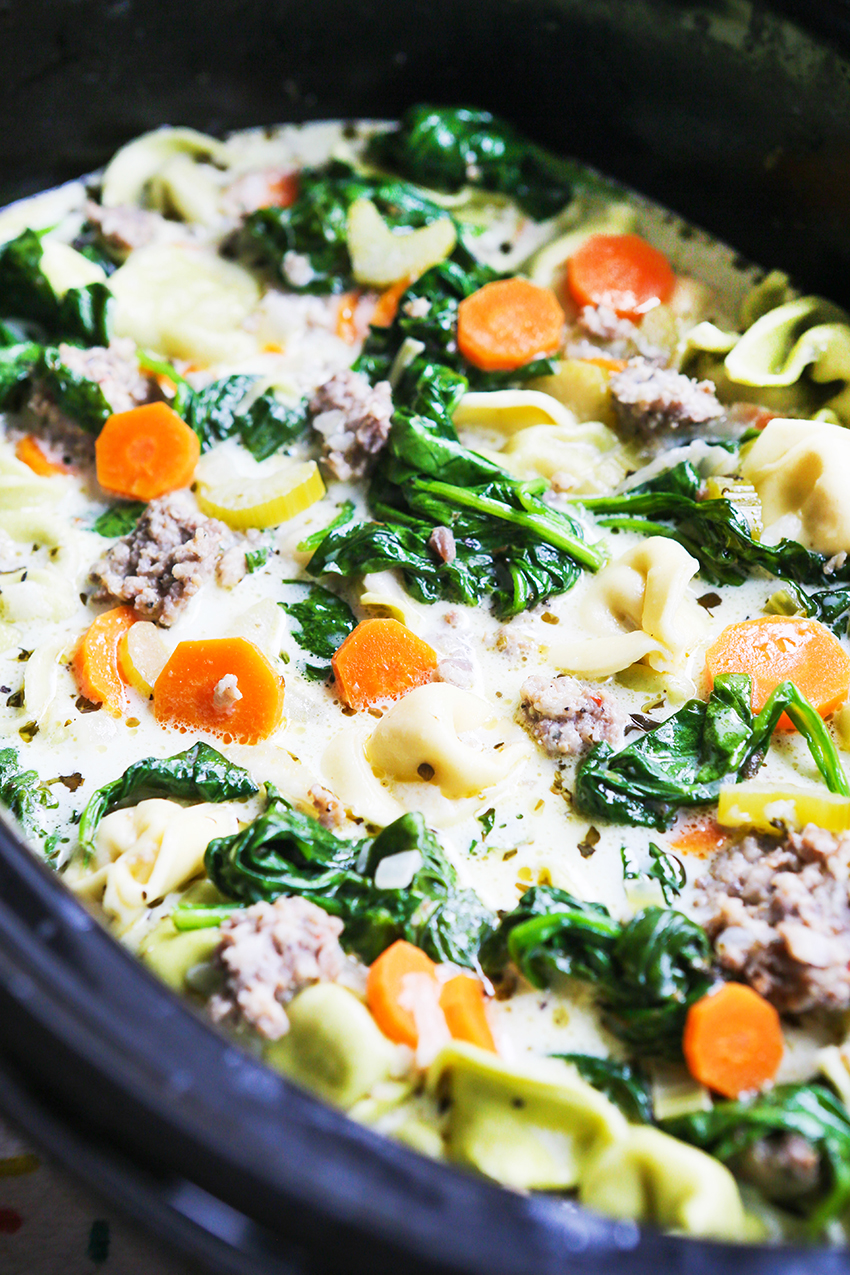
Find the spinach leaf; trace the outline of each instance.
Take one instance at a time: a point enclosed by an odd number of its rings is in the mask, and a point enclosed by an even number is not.
[[[671,896],[678,897],[687,880],[684,866],[678,858],[670,852],[666,852],[654,843],[649,843],[648,850],[651,862],[649,869],[641,871],[634,868],[628,858],[625,846],[621,847],[621,856],[624,880],[637,880],[641,877],[657,881],[666,904],[671,904]]]
[[[786,711],[806,742],[830,791],[850,795],[850,789],[834,743],[821,717],[790,681],[777,686],[756,718],[750,708],[750,678],[742,674],[719,675],[708,701],[691,700],[664,722],[616,754],[606,742],[593,747],[578,767],[574,797],[575,807],[584,813],[623,823],[667,829],[673,824],[678,808],[716,800],[722,785],[749,777],[761,763],[780,715]]]
[[[0,411],[16,411],[22,406],[34,369],[41,355],[41,346],[32,341],[0,348]]]
[[[87,345],[108,344],[107,311],[111,295],[106,285],[99,283],[71,289],[60,299],[41,270],[42,247],[40,236],[27,228],[16,238],[0,247],[0,314],[5,318],[30,320],[40,324],[48,338],[79,341]]]
[[[293,632],[294,639],[304,650],[326,662],[320,666],[307,664],[302,671],[309,680],[325,681],[330,677],[331,667],[329,662],[347,636],[356,626],[356,619],[347,603],[329,590],[319,585],[305,585],[302,581],[289,580],[282,583],[291,586],[301,586],[302,590],[306,588],[306,594],[296,601],[278,603],[301,626]]]
[[[206,450],[229,437],[238,431],[236,424],[238,409],[257,377],[251,374],[236,374],[213,382],[199,390],[189,389],[185,403],[174,404],[175,408],[201,440],[202,450]]]
[[[609,1058],[577,1053],[564,1053],[551,1055],[575,1066],[581,1077],[615,1103],[631,1123],[653,1123],[653,1110],[648,1081],[641,1071],[632,1065]]]
[[[73,371],[63,364],[58,349],[54,347],[46,347],[42,352],[34,374],[45,391],[62,411],[88,433],[97,435],[114,410],[104,395],[99,384]]]
[[[699,561],[702,575],[713,584],[739,585],[749,578],[755,569],[760,568],[775,576],[798,583],[821,584],[850,580],[850,560],[830,576],[824,575],[829,556],[806,549],[796,541],[783,539],[773,546],[753,539],[747,519],[729,499],[697,499],[700,487],[699,477],[689,462],[681,462],[644,485],[618,496],[581,498],[576,501],[597,515],[602,525],[653,535],[664,535],[677,540]]]
[[[830,628],[838,638],[847,635],[850,618],[850,586],[823,589],[811,594],[792,581],[784,580],[782,589],[768,600],[768,609],[780,614],[801,615],[815,619]]]
[[[250,574],[262,568],[265,564],[268,558],[269,551],[267,546],[261,546],[256,549],[247,551],[245,555],[247,572]]]
[[[13,748],[0,749],[0,801],[17,819],[26,832],[44,837],[44,831],[38,817],[39,809],[56,808],[58,803],[49,786],[41,782],[35,770],[24,771],[20,769],[17,754]]]
[[[186,751],[169,758],[147,758],[134,763],[119,778],[96,791],[89,800],[82,814],[79,826],[79,843],[85,853],[92,851],[94,834],[102,818],[114,810],[153,797],[171,797],[192,802],[222,802],[252,796],[259,791],[258,786],[246,770],[230,762],[210,745],[199,741]]]
[[[398,129],[373,136],[367,148],[367,157],[375,164],[398,172],[407,179],[441,191],[454,192],[467,185],[511,196],[533,219],[542,220],[555,215],[570,201],[576,166],[552,155],[523,137],[508,123],[482,110],[421,105],[410,108],[403,116]]]
[[[709,942],[703,930],[681,912],[655,907],[646,908],[624,924],[617,923],[603,905],[584,902],[555,887],[534,887],[525,893],[517,907],[484,933],[480,951],[481,967],[490,978],[499,978],[510,960],[534,987],[547,987],[558,974],[573,977],[595,985],[608,1028],[638,1055],[680,1057],[682,1029],[689,1005],[707,993],[713,981],[709,968]]]
[[[109,538],[121,537],[132,532],[146,507],[143,502],[129,502],[113,505],[99,515],[92,526],[92,530],[102,536]]]
[[[845,1107],[824,1084],[811,1083],[795,1085],[780,1085],[747,1100],[717,1102],[709,1111],[692,1113],[667,1120],[663,1126],[667,1132],[706,1151],[745,1176],[745,1156],[748,1149],[765,1139],[768,1144],[784,1134],[795,1134],[803,1138],[818,1154],[821,1168],[819,1184],[814,1191],[787,1203],[808,1216],[810,1229],[814,1238],[830,1219],[842,1215],[850,1203],[850,1115]]]
[[[411,366],[394,386],[394,402],[415,411],[423,411],[422,403],[414,404],[422,373],[427,367],[438,367],[464,377],[473,390],[499,389],[520,381],[551,374],[553,366],[549,359],[537,359],[511,372],[486,372],[469,363],[458,350],[456,339],[457,313],[460,302],[486,284],[504,277],[491,268],[477,261],[460,245],[451,258],[428,270],[404,292],[392,324],[387,327],[372,327],[354,368],[365,373],[373,383],[389,378],[404,341],[416,342],[419,353]]]
[[[458,890],[455,873],[420,814],[405,814],[372,840],[345,841],[324,828],[312,817],[302,814],[268,785],[269,800],[265,812],[242,832],[210,842],[205,859],[208,875],[224,896],[243,902],[272,901],[284,894],[306,898],[344,921],[343,946],[369,963],[399,937],[421,946],[436,960],[474,966],[480,931],[490,917],[472,892]],[[377,888],[373,879],[381,860],[411,850],[419,853],[419,865],[406,889]]]
[[[410,186],[397,181],[364,177],[344,162],[333,161],[320,168],[306,168],[299,174],[299,197],[287,208],[267,207],[246,216],[240,240],[242,251],[270,269],[292,290],[320,294],[344,292],[354,284],[347,244],[347,223],[349,207],[360,197],[372,200],[390,225],[418,227],[445,215],[444,211]],[[286,254],[291,252],[306,258],[309,265],[309,277],[305,280],[287,272]]]
[[[268,391],[254,400],[245,413],[237,416],[235,424],[243,444],[256,460],[261,461],[283,449],[307,432],[308,426],[306,401],[295,407],[287,407],[278,400],[272,391]]]

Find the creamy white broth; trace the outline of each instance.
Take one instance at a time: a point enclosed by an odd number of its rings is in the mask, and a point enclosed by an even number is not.
[[[34,484],[30,505],[44,520],[43,536],[26,545],[12,534],[13,567],[46,573],[61,613],[0,621],[1,746],[14,745],[22,768],[35,770],[60,803],[49,819],[61,838],[52,862],[129,947],[145,952],[187,890],[197,890],[197,876],[139,911],[104,914],[92,884],[94,869],[76,854],[75,818],[93,794],[142,757],[168,758],[201,739],[304,810],[316,813],[312,792],[318,785],[338,796],[346,812],[339,836],[365,836],[409,811],[421,811],[459,878],[492,912],[509,912],[530,886],[551,884],[584,901],[602,903],[621,921],[654,904],[693,913],[699,902],[693,885],[706,872],[707,858],[675,848],[681,825],[668,831],[595,822],[564,798],[573,788],[578,759],[550,757],[516,721],[521,688],[528,674],[570,667],[551,653],[591,636],[581,611],[595,576],[583,571],[573,588],[506,622],[495,617],[486,601],[473,608],[441,600],[428,606],[406,596],[399,573],[376,573],[363,581],[329,581],[359,619],[393,613],[444,658],[461,642],[472,661],[469,690],[489,705],[494,723],[473,733],[472,747],[505,746],[513,762],[493,784],[469,795],[447,798],[432,781],[394,779],[370,765],[365,753],[383,715],[346,710],[334,686],[302,677],[294,621],[278,606],[288,580],[306,578],[301,540],[328,525],[348,499],[359,517],[368,517],[364,482],[331,481],[324,499],[258,536],[267,560],[230,588],[209,579],[161,636],[169,653],[181,642],[240,635],[254,641],[285,682],[284,720],[270,738],[247,746],[208,732],[172,730],[156,722],[149,699],[127,686],[125,713],[118,719],[83,702],[69,662],[80,637],[101,607],[92,603],[89,570],[111,543],[90,528],[114,502],[87,471],[37,479],[15,457],[15,444],[28,424],[9,414],[8,441],[0,443],[0,475]],[[228,261],[235,292],[244,286],[229,331],[190,337],[208,356],[182,365],[193,387],[243,372],[257,377],[252,394],[271,388],[292,407],[351,364],[361,349],[375,295],[365,288],[353,315],[358,338],[347,342],[337,332],[338,297],[289,294]],[[358,137],[337,123],[251,130],[214,145],[209,162],[193,163],[191,191],[174,168],[169,212],[150,245],[133,250],[155,264],[163,251],[220,263],[217,251],[240,221],[222,205],[222,191],[260,171],[321,164],[331,157],[353,162],[375,124],[364,125]],[[562,1052],[625,1059],[625,1047],[606,1029],[591,986],[563,978],[541,991],[520,980],[510,995],[488,998],[486,1011],[499,1055],[507,1067],[532,1066]],[[630,228],[663,251],[682,278],[676,294],[680,340],[699,322],[729,330],[760,272],[740,267],[733,251],[640,197],[618,193]],[[701,608],[701,631],[672,671],[660,673],[640,663],[611,676],[582,678],[626,712],[660,722],[692,696],[706,697],[705,652],[728,624],[761,615],[778,582],[758,572],[741,586],[717,586],[696,575],[686,589],[692,601],[713,593],[718,600]],[[445,196],[442,205],[479,225],[475,252],[501,271],[521,270],[548,243],[605,219],[612,196],[593,192],[548,222],[534,222],[509,199],[477,195],[469,208]],[[397,1046],[393,1071],[361,1094],[351,1113],[433,1154],[455,1156],[440,1108],[405,1046]],[[68,245],[84,226],[83,187],[73,184],[0,213],[0,239],[52,224],[46,240]],[[776,1082],[804,1082],[819,1074],[818,1050],[841,1039],[840,1023],[835,1020],[784,1024],[786,1051]],[[824,787],[821,777],[800,734],[777,734],[758,774],[759,782]],[[139,283],[123,265],[117,272],[121,334],[176,362],[180,357],[169,329],[138,318]],[[202,453],[195,482],[253,481],[275,471],[279,457],[257,463],[237,440],[230,439]],[[148,180],[166,180],[127,153],[106,172],[114,202],[142,202]],[[646,542],[636,532],[611,532],[579,507],[573,510],[588,543],[601,545],[611,561]],[[679,895],[665,900],[659,882],[647,879],[650,842],[680,859],[686,878]],[[458,429],[463,444],[508,463],[510,432],[466,422]],[[712,1100],[679,1066],[653,1075],[659,1094],[683,1084],[692,1110]],[[758,1230],[682,1222],[660,1217],[662,1224],[732,1238],[757,1238]],[[220,807],[244,827],[264,809],[261,795]],[[201,953],[184,987],[197,1000],[210,970],[210,952]],[[317,457],[317,437],[309,432],[286,449],[293,462]],[[652,459],[631,444],[616,479]],[[204,221],[175,219],[183,192]],[[206,144],[188,139],[183,160]],[[262,1044],[243,1030],[240,1040],[258,1051]],[[165,349],[142,339],[158,330]],[[624,880],[625,863],[640,877]]]

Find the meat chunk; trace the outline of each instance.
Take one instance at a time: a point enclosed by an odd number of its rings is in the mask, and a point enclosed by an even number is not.
[[[675,431],[685,435],[722,417],[725,411],[716,397],[713,382],[697,381],[672,369],[659,367],[641,356],[630,360],[626,368],[610,377],[610,389],[619,424],[625,432],[649,439],[660,432]]]
[[[455,560],[457,553],[455,538],[450,528],[443,526],[436,526],[429,537],[428,546],[441,558],[444,563],[449,564]]]
[[[166,628],[173,623],[180,611],[211,575],[223,546],[229,543],[230,533],[224,524],[201,514],[186,494],[174,493],[149,504],[132,533],[118,541],[92,568],[90,574],[98,587],[92,598],[96,601],[114,601],[132,605],[141,616]]]
[[[521,722],[550,756],[576,756],[594,744],[605,741],[617,748],[623,743],[627,715],[605,691],[589,689],[575,678],[565,675],[549,678],[543,674],[534,674],[526,679],[521,688],[519,715]]]
[[[323,437],[323,457],[333,476],[343,481],[364,476],[387,441],[393,409],[389,382],[380,382],[372,388],[364,374],[346,369],[338,373],[317,390],[309,405],[313,426]]]
[[[85,207],[86,220],[96,227],[106,249],[122,257],[128,255],[130,251],[147,245],[156,238],[165,220],[159,213],[129,205],[120,205],[112,207],[106,207],[89,200]]]
[[[800,833],[792,833],[778,843],[774,839],[749,836],[715,856],[708,875],[697,883],[707,912],[706,928],[722,968],[746,982],[783,1012],[798,1013],[814,1009],[843,1010],[850,1007],[850,838],[839,839],[815,825],[809,825]]]
[[[776,1136],[759,1139],[734,1159],[732,1166],[736,1175],[759,1189],[768,1199],[778,1202],[789,1202],[800,1197],[811,1195],[819,1187],[821,1175],[821,1156],[815,1147],[798,1133],[783,1133]]]
[[[341,826],[345,821],[345,813],[342,804],[333,792],[319,783],[309,789],[309,795],[316,809],[319,822],[327,829],[333,829]]]
[[[245,1022],[267,1039],[276,1040],[286,1034],[290,1026],[284,1007],[301,989],[321,981],[332,981],[338,978],[345,966],[345,957],[338,940],[344,924],[307,900],[283,896],[273,903],[260,902],[224,921],[216,960],[225,973],[225,989],[211,998],[208,1006],[215,1022],[232,1016]]]

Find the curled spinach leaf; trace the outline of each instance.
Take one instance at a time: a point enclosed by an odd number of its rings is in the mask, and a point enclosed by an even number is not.
[[[38,813],[40,809],[56,808],[58,803],[49,786],[41,782],[36,771],[32,770],[25,771],[20,768],[17,754],[13,748],[0,749],[0,803],[14,815],[26,832],[44,837]]]
[[[682,913],[654,906],[643,910],[624,925],[614,920],[604,905],[580,901],[556,887],[534,887],[525,893],[517,907],[484,934],[480,952],[481,967],[490,977],[498,978],[511,960],[534,987],[546,987],[560,974],[586,981],[596,987],[607,1025],[635,1054],[680,1057],[683,1023],[690,1004],[707,993],[713,982],[709,969],[709,942],[703,930]]]
[[[405,112],[398,129],[373,136],[366,151],[370,160],[424,186],[452,193],[467,185],[510,196],[531,216],[539,221],[555,215],[570,201],[576,169],[568,161],[555,157],[522,136],[513,126],[483,110],[416,105]]]
[[[169,758],[149,758],[133,763],[120,778],[96,791],[88,801],[79,823],[79,843],[85,854],[92,850],[94,836],[101,819],[113,810],[154,797],[168,797],[197,802],[223,802],[251,796],[259,791],[258,785],[246,770],[230,762],[207,743],[199,741],[186,751]]]
[[[815,1188],[787,1202],[788,1206],[807,1215],[813,1237],[817,1236],[827,1221],[843,1214],[850,1203],[850,1115],[845,1107],[824,1084],[812,1084],[780,1085],[746,1100],[718,1102],[708,1111],[679,1116],[663,1123],[667,1132],[706,1151],[739,1172],[746,1173],[746,1153],[754,1144],[766,1142],[768,1147],[783,1135],[796,1134],[812,1147],[820,1160],[818,1179]]]
[[[371,840],[345,841],[324,828],[313,818],[301,813],[270,786],[267,810],[241,833],[212,841],[206,850],[206,871],[223,895],[246,904],[291,895],[306,898],[344,921],[342,945],[368,963],[400,937],[420,946],[436,960],[474,966],[481,929],[491,917],[472,892],[458,890],[454,871],[420,814],[405,814]],[[373,879],[382,859],[408,851],[419,852],[419,864],[407,889],[378,888]]]
[[[88,433],[95,435],[99,433],[113,409],[98,383],[72,370],[63,364],[59,350],[53,347],[48,347],[43,350],[34,371],[34,375],[49,397],[62,411]]]
[[[42,347],[35,342],[26,342],[0,348],[0,411],[18,411],[22,405],[33,375],[33,371],[41,356]]]
[[[131,533],[135,527],[146,506],[143,502],[129,502],[113,505],[99,515],[92,526],[92,530],[102,536],[109,538],[120,537]]]
[[[719,675],[708,701],[690,700],[670,718],[616,754],[606,742],[593,747],[578,767],[574,798],[576,808],[584,813],[622,823],[666,829],[672,825],[679,807],[715,801],[722,785],[749,777],[760,764],[780,716],[786,711],[805,740],[830,792],[850,795],[850,788],[833,740],[821,717],[790,681],[777,685],[757,717],[750,708],[750,678],[742,674]]]
[[[551,1055],[575,1066],[582,1078],[601,1092],[619,1107],[628,1120],[634,1123],[653,1123],[653,1108],[647,1079],[639,1069],[632,1065],[609,1058],[577,1053]]]
[[[104,283],[94,283],[82,288],[72,288],[61,298],[56,294],[41,268],[43,252],[40,235],[28,228],[16,238],[0,247],[0,314],[5,318],[29,320],[38,324],[49,339],[78,341],[86,345],[108,345],[107,314],[111,293]]]
[[[329,662],[341,644],[356,625],[356,619],[347,603],[329,590],[319,585],[306,585],[301,581],[284,581],[287,586],[299,586],[307,591],[304,596],[292,602],[282,602],[278,604],[300,625],[293,634],[295,641],[305,650],[327,663],[320,665],[306,665],[303,671],[309,680],[327,680],[331,671]]]

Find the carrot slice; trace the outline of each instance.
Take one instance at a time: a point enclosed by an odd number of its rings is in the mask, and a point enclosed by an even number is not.
[[[458,308],[457,327],[457,345],[464,357],[478,368],[489,371],[514,370],[526,364],[536,357],[555,353],[561,344],[564,321],[564,313],[553,291],[519,278],[490,282],[461,301]]]
[[[616,373],[624,370],[627,365],[626,360],[602,357],[593,357],[580,360],[584,363],[588,363],[610,373]]]
[[[355,290],[344,294],[339,298],[336,325],[336,335],[342,339],[346,344],[352,345],[358,340],[358,333],[355,321],[356,306],[360,295],[359,291]]]
[[[784,680],[790,680],[825,718],[845,700],[850,689],[850,658],[828,628],[818,621],[802,617],[766,616],[746,620],[726,627],[706,654],[706,667],[710,682],[721,673],[747,673],[752,679],[752,708],[759,711],[775,687]],[[783,714],[777,725],[778,730],[794,730],[793,724],[787,714]]]
[[[638,322],[649,308],[670,298],[676,284],[676,276],[665,256],[640,237],[633,234],[597,234],[589,237],[567,261],[567,286],[574,301],[580,306],[604,304],[611,307],[619,317]]]
[[[688,1011],[682,1045],[688,1069],[698,1082],[728,1098],[736,1098],[744,1092],[760,1089],[775,1076],[783,1055],[784,1046],[779,1016],[775,1008],[751,988],[741,983],[727,983],[716,992],[700,999]]]
[[[370,321],[371,326],[387,327],[391,325],[396,316],[400,299],[410,285],[410,280],[407,276],[385,289],[379,296]]]
[[[98,482],[107,490],[125,497],[148,501],[190,484],[200,453],[200,443],[197,435],[172,408],[161,402],[141,406],[109,417],[96,441],[96,466]]]
[[[154,713],[159,722],[184,730],[204,730],[220,735],[225,741],[252,744],[269,737],[283,720],[284,684],[263,653],[251,642],[243,638],[223,638],[182,642],[177,645],[156,680],[153,690]]]
[[[467,975],[459,975],[445,982],[440,995],[440,1007],[443,1011],[451,1036],[455,1039],[467,1042],[489,1051],[496,1052],[492,1034],[486,1017],[483,987],[478,979]]]
[[[418,1041],[418,1033],[413,1012],[400,1003],[405,989],[405,980],[410,975],[425,975],[435,979],[435,963],[418,947],[402,939],[395,942],[374,961],[369,970],[366,992],[367,1005],[381,1030],[391,1040],[416,1048]]]
[[[341,645],[332,659],[333,670],[340,697],[352,708],[362,710],[391,699],[397,699],[413,688],[429,682],[437,665],[436,652],[397,620],[385,618],[372,618],[359,623]]]
[[[126,704],[124,686],[118,663],[118,649],[121,638],[138,618],[133,608],[124,606],[111,609],[97,617],[82,636],[74,654],[71,665],[81,696],[93,703],[102,704],[111,716],[121,717]]]
[[[261,206],[274,206],[282,208],[290,207],[297,199],[299,194],[299,175],[297,171],[282,173],[276,177],[270,177],[268,185],[268,202]]]
[[[33,435],[27,435],[19,440],[15,448],[15,456],[39,476],[51,476],[68,472],[66,467],[49,460],[42,450],[38,442]]]

